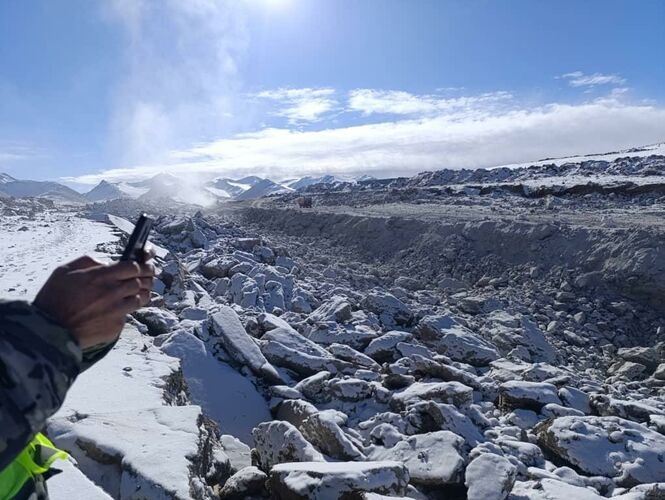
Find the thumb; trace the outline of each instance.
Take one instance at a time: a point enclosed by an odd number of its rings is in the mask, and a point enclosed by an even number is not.
[[[103,263],[87,255],[78,258],[66,264],[67,265],[63,266],[72,271],[81,270],[93,267],[103,266]]]

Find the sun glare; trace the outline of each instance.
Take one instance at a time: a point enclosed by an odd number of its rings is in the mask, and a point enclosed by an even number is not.
[[[266,7],[271,8],[283,8],[292,3],[292,0],[260,0],[260,3],[263,3]]]

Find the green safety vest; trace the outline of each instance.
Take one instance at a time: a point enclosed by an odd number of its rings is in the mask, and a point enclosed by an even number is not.
[[[9,500],[15,497],[28,482],[38,480],[38,476],[40,476],[48,471],[55,460],[60,459],[67,459],[68,455],[67,453],[55,447],[52,442],[39,432],[35,437],[17,457],[5,469],[0,472],[0,500]]]

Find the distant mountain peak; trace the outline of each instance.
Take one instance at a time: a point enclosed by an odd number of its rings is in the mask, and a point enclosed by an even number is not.
[[[4,173],[0,173],[0,184],[3,184],[16,181],[17,180],[8,174]]]
[[[84,195],[87,200],[93,202],[99,202],[122,198],[126,198],[127,196],[118,186],[105,180],[101,180],[93,189],[86,193]]]

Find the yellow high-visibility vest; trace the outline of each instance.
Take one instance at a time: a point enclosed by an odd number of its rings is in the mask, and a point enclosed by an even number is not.
[[[39,432],[35,437],[17,457],[5,469],[0,472],[0,500],[10,500],[15,497],[29,481],[35,481],[36,476],[40,476],[49,470],[54,461],[58,459],[67,459],[68,455],[67,453],[55,447],[51,441]]]

